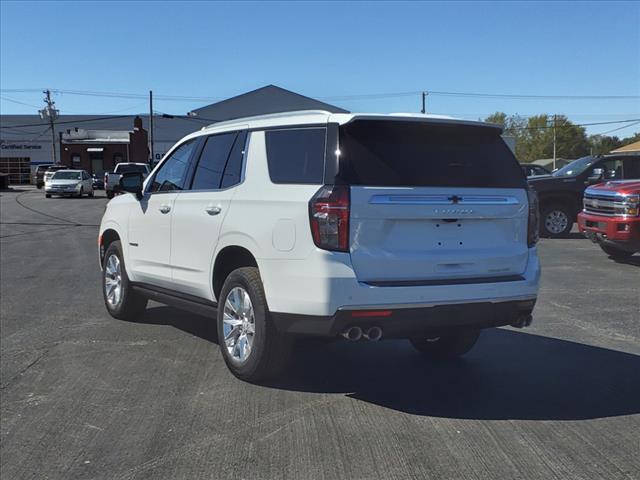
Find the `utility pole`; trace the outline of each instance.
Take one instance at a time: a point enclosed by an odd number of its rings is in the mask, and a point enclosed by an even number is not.
[[[42,92],[47,96],[43,99],[47,106],[39,112],[41,119],[49,121],[51,132],[52,144],[53,156],[54,164],[58,164],[57,159],[56,145],[54,124],[55,120],[59,117],[59,110],[55,109],[55,102],[51,98],[51,93],[49,89]]]
[[[555,172],[556,166],[556,124],[557,118],[556,114],[554,114],[553,119],[553,169]]]
[[[428,94],[428,92],[423,91],[422,94],[422,106],[421,113],[424,114],[426,113],[426,97]]]
[[[154,155],[154,136],[153,113],[153,99],[152,92],[150,89],[149,94],[149,121],[150,155],[150,159],[149,161],[151,167],[155,158]]]

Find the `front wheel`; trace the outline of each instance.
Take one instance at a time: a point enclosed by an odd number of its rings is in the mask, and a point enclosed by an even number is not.
[[[225,280],[219,299],[217,319],[219,346],[227,367],[236,377],[249,382],[258,382],[278,375],[285,367],[291,351],[292,339],[278,332],[272,322],[258,269],[254,267],[244,267],[234,270]]]
[[[51,194],[45,194],[46,199],[47,198],[51,198]]]
[[[478,340],[480,334],[480,330],[467,330],[430,338],[412,339],[410,341],[414,348],[415,348],[426,357],[431,359],[442,360],[454,359],[463,355],[470,351]]]
[[[565,205],[561,204],[551,204],[542,206],[541,210],[540,235],[544,237],[555,238],[567,238],[570,234],[574,222],[573,217],[574,217],[572,209]]]
[[[107,190],[106,193],[106,195],[108,199],[112,199],[114,196],[113,190]]]
[[[105,254],[103,264],[103,294],[105,305],[110,315],[115,318],[130,321],[139,319],[144,313],[147,303],[147,299],[133,291],[126,272],[120,241],[114,241],[109,246]]]
[[[600,244],[600,248],[609,256],[615,259],[623,259],[631,257],[635,253],[631,251],[622,250],[612,246],[608,245]]]

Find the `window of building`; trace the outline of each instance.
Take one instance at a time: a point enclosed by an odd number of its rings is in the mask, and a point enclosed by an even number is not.
[[[326,128],[298,128],[296,129],[270,130],[265,132],[265,137],[269,174],[273,183],[322,184],[324,175],[325,142]]]
[[[80,164],[81,160],[81,156],[78,154],[73,154],[71,158],[72,160],[72,164]]]

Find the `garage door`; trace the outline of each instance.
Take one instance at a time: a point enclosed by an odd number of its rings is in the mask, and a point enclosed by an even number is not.
[[[0,157],[0,173],[4,173],[9,174],[9,184],[30,184],[30,157]]]

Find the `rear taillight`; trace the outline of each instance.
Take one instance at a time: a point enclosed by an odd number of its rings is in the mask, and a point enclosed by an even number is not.
[[[316,246],[322,249],[347,252],[349,248],[349,226],[350,204],[350,191],[348,186],[340,185],[328,185],[322,187],[309,202],[309,213],[312,237]]]
[[[527,243],[529,248],[534,247],[539,238],[539,206],[538,197],[536,191],[531,188],[527,190],[529,208],[528,209],[528,222]]]

